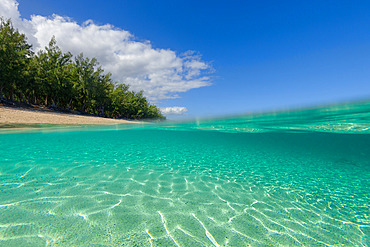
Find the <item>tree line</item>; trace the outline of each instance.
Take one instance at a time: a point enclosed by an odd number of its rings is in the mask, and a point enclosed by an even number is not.
[[[114,118],[139,119],[165,119],[158,107],[149,103],[143,95],[143,91],[138,92],[130,91],[128,85],[114,82],[110,73],[105,73],[96,59],[84,57],[82,53],[74,57],[70,52],[64,53],[57,45],[54,36],[45,49],[35,53],[27,42],[26,36],[13,27],[11,20],[0,19],[0,101],[15,101],[24,103],[44,106],[67,111],[77,111],[90,114]]]

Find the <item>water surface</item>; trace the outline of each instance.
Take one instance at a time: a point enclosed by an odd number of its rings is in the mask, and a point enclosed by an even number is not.
[[[77,127],[69,128],[42,128],[31,131],[3,132],[0,136],[0,246],[225,246],[370,246],[370,102],[357,103],[296,111],[242,116],[231,118],[181,123],[150,124],[130,126]]]

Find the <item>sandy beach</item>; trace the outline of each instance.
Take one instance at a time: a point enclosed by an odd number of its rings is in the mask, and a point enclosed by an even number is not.
[[[90,116],[86,116],[74,114],[56,112],[54,111],[42,110],[18,108],[4,106],[0,106],[0,124],[45,124],[68,125],[104,125],[115,124],[132,123],[136,122],[132,121],[118,119],[113,119],[105,118]]]

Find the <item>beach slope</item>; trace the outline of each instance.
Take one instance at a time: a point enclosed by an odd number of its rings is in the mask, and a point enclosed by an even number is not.
[[[118,119],[114,119],[82,115],[66,113],[59,112],[47,110],[28,109],[11,107],[4,106],[0,106],[0,124],[45,124],[68,125],[102,125],[113,124],[136,123],[133,121]]]

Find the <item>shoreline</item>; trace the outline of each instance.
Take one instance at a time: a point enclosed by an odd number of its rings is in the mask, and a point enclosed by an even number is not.
[[[133,121],[120,119],[116,119],[106,118],[95,116],[89,116],[70,113],[59,112],[50,110],[34,109],[25,108],[17,107],[12,107],[0,105],[0,128],[6,127],[8,125],[36,125],[40,124],[51,125],[102,125],[125,124],[134,124],[140,121]]]

